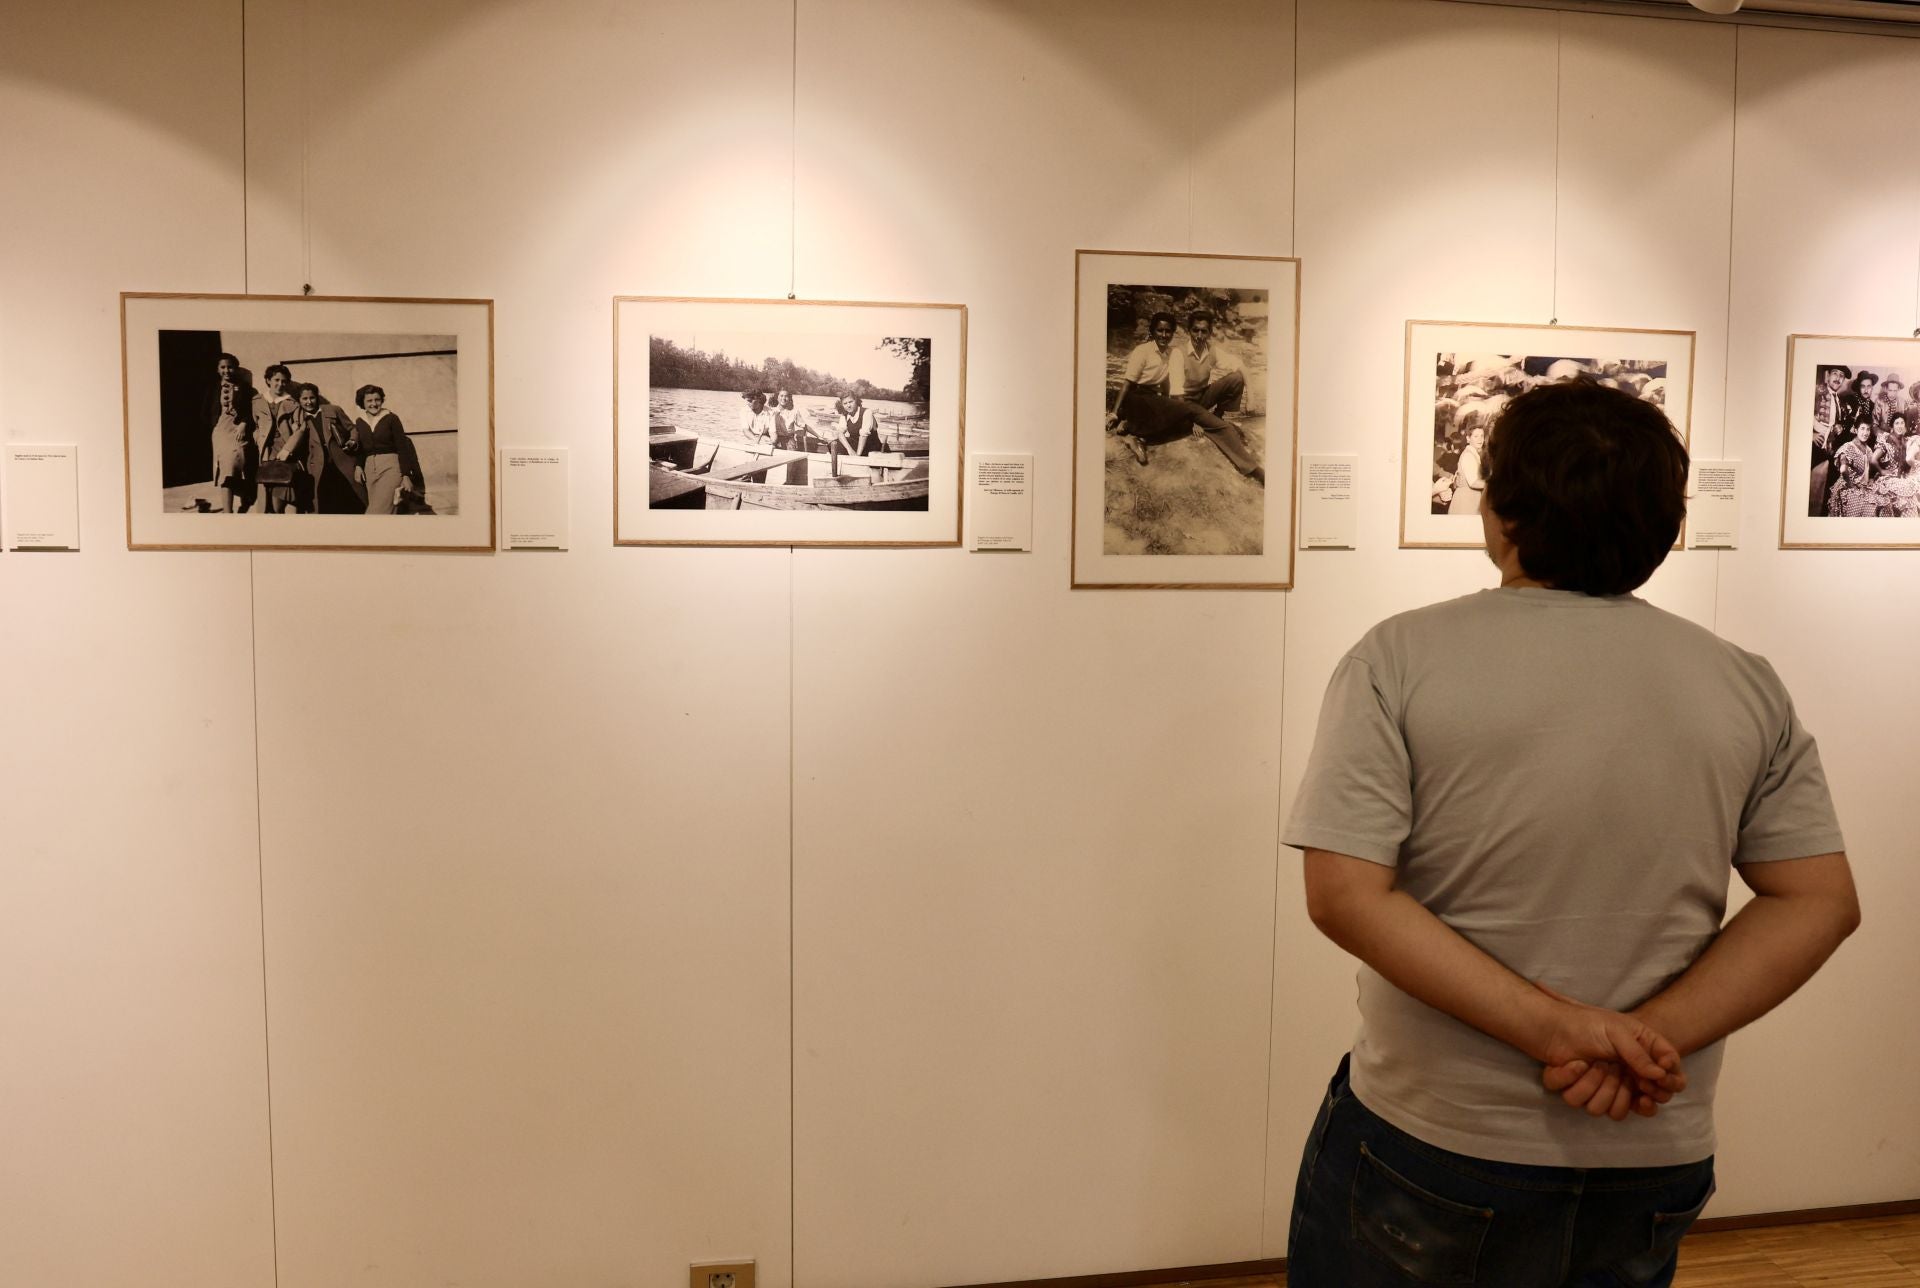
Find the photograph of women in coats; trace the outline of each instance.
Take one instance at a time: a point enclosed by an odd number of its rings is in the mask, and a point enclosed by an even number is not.
[[[491,300],[121,292],[120,320],[128,549],[135,550],[247,549],[485,551],[497,546],[493,422],[493,306]]]
[[[449,515],[458,513],[457,343],[445,335],[160,330],[159,354],[162,505],[167,512],[273,515],[276,525],[306,515]]]

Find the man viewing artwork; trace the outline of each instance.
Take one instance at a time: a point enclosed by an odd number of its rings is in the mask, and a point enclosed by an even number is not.
[[[1774,1008],[1809,978],[1859,923],[1859,904],[1815,743],[1769,663],[1633,596],[1673,546],[1684,516],[1687,455],[1660,407],[1587,376],[1516,395],[1494,420],[1484,448],[1482,526],[1500,586],[1384,620],[1337,663],[1285,841],[1303,850],[1307,912],[1326,936],[1359,959],[1360,1033],[1334,1075],[1304,1148],[1288,1246],[1293,1288],[1370,1288],[1419,1282],[1526,1288],[1642,1288],[1672,1283],[1679,1240],[1713,1194],[1713,1100],[1725,1036]],[[1723,926],[1731,867],[1756,896]]]

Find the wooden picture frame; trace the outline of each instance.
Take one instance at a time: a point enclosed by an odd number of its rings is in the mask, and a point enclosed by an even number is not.
[[[128,547],[137,550],[318,550],[491,551],[495,542],[492,300],[125,292],[120,297]],[[315,387],[315,412],[298,414],[300,386]]]
[[[960,543],[965,425],[966,307],[955,304],[618,296],[614,298],[614,540],[616,545],[903,547],[956,546]],[[749,401],[756,392],[773,396],[773,408]]]
[[[1290,590],[1294,576],[1301,262],[1296,258],[1079,249],[1075,267],[1075,355],[1072,588]],[[1155,316],[1171,313],[1176,328],[1164,348],[1153,333]],[[1192,329],[1205,316],[1212,333],[1199,345]],[[1128,372],[1151,378],[1130,382]]]
[[[1920,338],[1796,334],[1788,336],[1786,394],[1783,428],[1780,547],[1784,549],[1920,549],[1920,407],[1907,397],[1904,376],[1920,375]],[[1863,410],[1860,406],[1863,376],[1874,377]],[[1888,397],[1888,387],[1899,381],[1899,395]],[[1868,432],[1863,443],[1858,432],[1863,421]],[[1898,460],[1887,454],[1896,441]]]
[[[1612,381],[1661,406],[1683,444],[1689,443],[1696,335],[1693,331],[1415,320],[1407,322],[1399,547],[1483,549],[1484,535],[1479,517],[1476,431],[1482,436],[1504,401],[1526,388],[1583,373]]]

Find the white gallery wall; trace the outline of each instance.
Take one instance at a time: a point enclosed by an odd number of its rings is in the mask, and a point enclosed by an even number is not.
[[[1734,1042],[1723,1085],[1720,1215],[1920,1197],[1920,1127],[1902,1073],[1920,1062],[1920,897],[1906,775],[1920,760],[1920,553],[1775,549],[1786,334],[1907,334],[1920,324],[1920,41],[1415,0],[1198,0],[1179,17],[1143,0],[709,0],[699,3],[83,0],[0,10],[0,438],[80,443],[83,552],[0,556],[0,1283],[42,1286],[679,1285],[691,1260],[753,1256],[768,1288],[959,1284],[1283,1256],[1297,1156],[1326,1078],[1353,1031],[1352,963],[1311,930],[1280,832],[1333,661],[1378,617],[1491,583],[1481,555],[1395,548],[1407,318],[1695,329],[1694,448],[1747,463],[1740,549],[1675,554],[1645,594],[1773,659],[1821,740],[1866,902],[1866,927],[1806,991]],[[498,443],[571,448],[573,551],[495,556],[125,551],[117,292],[316,292],[495,299]],[[1035,552],[615,549],[611,546],[611,295],[812,297],[968,304],[968,446],[1037,455]],[[1360,456],[1360,548],[1300,554],[1292,593],[1068,591],[1072,251],[1078,247],[1302,256],[1301,450]]]

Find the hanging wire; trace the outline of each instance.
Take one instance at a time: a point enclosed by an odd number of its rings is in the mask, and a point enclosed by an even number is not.
[[[310,86],[310,59],[306,52],[311,49],[309,29],[310,0],[301,0],[299,13],[300,35],[301,100],[302,117],[300,196],[301,207],[303,295],[312,295],[312,221],[310,203],[310,163],[312,124],[312,110]]]
[[[1289,256],[1298,257],[1299,253],[1297,244],[1298,208],[1300,81],[1300,0],[1296,0],[1293,9],[1293,55],[1291,133],[1290,220],[1288,250]]]
[[[1194,181],[1198,143],[1197,120],[1197,91],[1198,77],[1189,78],[1187,95],[1188,99],[1187,134],[1187,201],[1188,211],[1187,230],[1188,252],[1192,253],[1194,249]],[[1198,45],[1195,24],[1186,24],[1190,27],[1189,33],[1190,45]],[[1190,48],[1189,65],[1197,65],[1198,49]]]
[[[797,299],[797,130],[798,74],[798,26],[799,0],[792,0],[790,26],[791,41],[790,54],[790,273],[787,300]]]
[[[1727,445],[1733,323],[1734,255],[1735,216],[1737,207],[1737,179],[1742,28],[1735,25],[1733,43],[1733,104],[1730,149],[1728,216],[1728,255],[1726,285],[1727,302],[1724,343],[1721,445],[1720,452],[1725,457]]]
[[[1564,94],[1564,80],[1563,65],[1565,12],[1556,12],[1555,104],[1553,206],[1551,253],[1551,297],[1549,326],[1559,326],[1558,302],[1561,192],[1562,114]]]
[[[248,185],[248,103],[246,16],[246,0],[239,0],[240,60],[242,145],[241,149],[242,201],[243,293],[250,293],[250,218]]]

